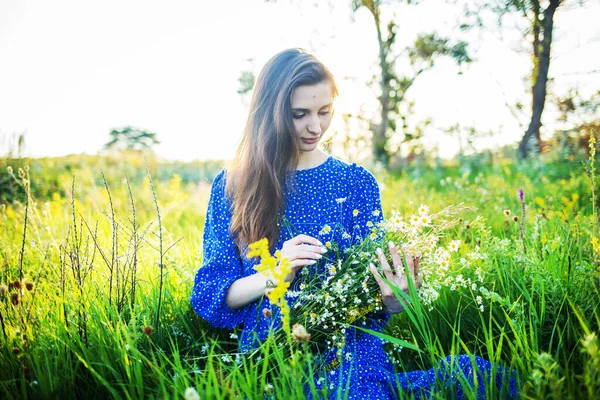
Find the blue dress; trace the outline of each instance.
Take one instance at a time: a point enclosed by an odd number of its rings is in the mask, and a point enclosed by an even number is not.
[[[343,250],[367,234],[369,221],[375,224],[383,219],[378,183],[372,174],[362,167],[355,164],[348,164],[330,156],[324,163],[314,168],[290,173],[290,184],[285,188],[286,206],[283,220],[289,222],[283,225],[276,248],[281,248],[284,242],[301,233],[317,238],[322,242],[335,241]],[[267,337],[271,321],[262,315],[261,310],[269,307],[267,298],[260,299],[240,309],[231,309],[226,305],[225,298],[229,286],[238,279],[254,274],[257,261],[245,258],[239,253],[229,232],[229,225],[231,217],[230,202],[225,192],[226,171],[221,171],[213,182],[205,223],[203,243],[203,263],[197,273],[191,299],[194,310],[215,328],[229,328],[242,327],[238,338],[240,351],[245,352],[254,348]],[[419,397],[433,389],[435,374],[434,370],[409,372],[396,374],[379,338],[355,329],[346,329],[346,344],[339,360],[333,351],[322,355],[320,362],[329,367],[325,377],[318,378],[317,388],[327,386],[333,399],[339,390],[350,399],[384,399],[397,398],[399,389]],[[381,332],[389,319],[389,315],[367,318],[366,328]],[[458,363],[467,378],[473,374],[471,359],[467,356],[458,356],[452,362]],[[489,375],[492,365],[487,361],[475,358],[479,371]],[[297,290],[303,274],[299,274],[289,290]],[[457,381],[454,385],[458,397],[463,396]],[[326,233],[321,229],[326,225],[335,228]],[[446,377],[449,382],[454,382],[454,377]]]

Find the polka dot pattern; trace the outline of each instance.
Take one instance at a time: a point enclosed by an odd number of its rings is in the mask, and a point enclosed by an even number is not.
[[[284,242],[301,233],[318,238],[323,243],[330,241],[338,243],[342,251],[369,234],[368,222],[375,224],[383,219],[378,185],[373,175],[361,166],[345,163],[331,156],[323,164],[311,169],[295,171],[289,174],[285,188],[286,208],[280,219],[281,233],[276,248],[281,248]],[[229,309],[224,300],[229,287],[235,280],[255,273],[253,268],[258,261],[244,258],[239,253],[229,232],[229,226],[231,218],[230,202],[225,192],[226,171],[221,171],[213,182],[206,216],[203,241],[203,263],[196,275],[191,301],[194,310],[215,328],[241,328],[238,337],[240,351],[245,352],[256,347],[261,340],[265,339],[272,321],[263,316],[262,309],[270,307],[266,297],[237,310]],[[327,388],[332,399],[340,389],[349,399],[380,399],[397,398],[399,386],[403,391],[413,393],[418,397],[420,393],[428,393],[433,384],[435,373],[431,370],[395,374],[392,364],[384,350],[382,340],[357,329],[346,329],[346,343],[339,361],[334,351],[325,351],[317,357],[317,363],[325,370],[327,366],[336,365],[315,382],[318,388]],[[364,327],[381,332],[390,317],[386,313],[367,319]],[[467,356],[468,363],[461,358],[457,361],[467,377],[472,374],[472,365]],[[477,358],[476,363],[480,370],[489,373],[491,366],[490,362]],[[299,273],[297,278],[289,290],[298,290],[302,279]],[[332,229],[323,229],[326,225]],[[272,318],[277,318],[276,312]]]

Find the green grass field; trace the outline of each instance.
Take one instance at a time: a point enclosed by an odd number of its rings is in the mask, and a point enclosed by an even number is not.
[[[195,273],[201,264],[202,232],[211,179],[219,171],[219,163],[169,165],[149,160],[150,180],[142,158],[133,155],[114,158],[95,157],[28,160],[0,160],[0,325],[0,398],[182,398],[190,386],[203,398],[304,398],[305,382],[312,380],[310,348],[293,344],[293,356],[269,340],[253,355],[239,355],[231,332],[211,330],[190,308],[189,299]],[[421,352],[388,344],[398,370],[428,369],[450,354],[474,354],[516,370],[521,379],[520,394],[523,398],[594,399],[600,397],[600,355],[598,333],[600,322],[600,261],[599,224],[593,200],[589,160],[558,159],[518,164],[507,161],[413,168],[398,174],[374,171],[381,185],[384,214],[397,210],[404,213],[426,203],[433,212],[459,202],[474,207],[449,234],[471,248],[479,246],[486,257],[480,270],[488,295],[460,287],[444,289],[431,310],[413,304],[405,313],[393,316],[385,333],[420,347]],[[502,396],[490,386],[487,392],[492,399]],[[441,382],[438,398],[449,398]],[[516,193],[524,189],[524,210]]]

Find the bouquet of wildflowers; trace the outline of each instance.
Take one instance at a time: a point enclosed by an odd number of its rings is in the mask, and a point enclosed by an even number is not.
[[[312,274],[310,268],[305,267],[300,274],[302,281],[297,292],[288,291],[289,283],[282,283],[285,289],[275,288],[267,292],[272,304],[286,303],[282,308],[284,327],[293,326],[292,335],[296,340],[323,343],[330,347],[343,348],[346,329],[350,326],[365,325],[368,317],[383,310],[380,289],[369,269],[370,264],[378,265],[376,250],[391,241],[406,257],[419,258],[419,273],[422,284],[417,291],[421,302],[430,307],[439,296],[441,287],[474,286],[476,290],[478,283],[464,278],[460,271],[471,266],[483,257],[477,247],[472,251],[461,251],[461,241],[443,238],[446,231],[457,223],[456,215],[473,208],[460,205],[448,207],[437,213],[430,215],[427,205],[421,205],[415,213],[403,217],[395,211],[391,217],[376,226],[371,226],[370,235],[360,243],[341,251],[336,243],[327,243],[331,256],[323,258],[324,266]],[[257,269],[271,275],[281,274],[274,260],[279,260],[285,269],[287,265],[276,252],[275,258],[263,253],[264,257]],[[263,266],[268,264],[273,267],[272,272]],[[483,281],[480,274],[478,280]],[[281,295],[286,292],[285,298]]]

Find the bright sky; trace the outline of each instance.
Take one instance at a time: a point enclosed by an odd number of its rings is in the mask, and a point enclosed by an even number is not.
[[[26,154],[32,156],[56,156],[73,153],[96,153],[108,139],[109,129],[130,125],[156,132],[161,143],[155,151],[166,158],[183,160],[232,157],[245,121],[247,108],[237,92],[240,72],[251,67],[256,74],[270,57],[286,47],[304,47],[332,68],[341,88],[333,131],[342,129],[341,112],[356,112],[362,105],[367,111],[375,108],[373,92],[364,84],[376,70],[377,46],[372,18],[364,8],[352,18],[348,0],[333,0],[329,2],[279,1],[274,4],[258,0],[182,1],[85,1],[3,0],[0,4],[0,134],[0,155],[7,151],[6,136],[26,131]],[[417,117],[433,117],[435,127],[442,128],[458,123],[499,132],[487,145],[514,142],[523,134],[504,104],[519,99],[528,104],[523,78],[529,69],[528,55],[515,53],[491,34],[472,39],[477,62],[463,69],[462,76],[455,65],[442,61],[419,79],[409,96],[415,101]],[[585,9],[556,13],[556,23],[561,29],[553,50],[556,57],[551,67],[557,92],[576,85],[585,93],[600,89],[600,74],[574,74],[600,68],[600,28],[596,21],[600,13],[600,0],[589,1]],[[408,40],[420,30],[448,33],[456,23],[456,10],[437,1],[429,0],[418,6],[396,8],[400,37]],[[457,150],[457,139],[443,139],[435,128],[428,135],[428,147],[441,143],[440,155],[448,156]],[[516,41],[510,47],[525,46]]]

